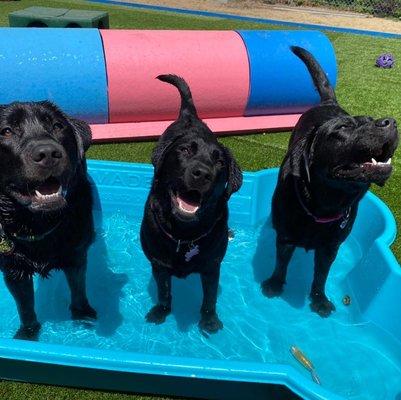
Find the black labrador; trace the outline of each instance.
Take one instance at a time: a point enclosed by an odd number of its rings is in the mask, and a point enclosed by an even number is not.
[[[160,75],[158,79],[176,86],[181,96],[181,107],[178,119],[168,127],[161,137],[152,155],[152,162],[155,168],[153,182],[145,207],[144,216],[141,228],[141,240],[143,251],[151,263],[153,276],[157,284],[158,292],[158,304],[149,311],[146,317],[147,321],[159,324],[165,321],[166,316],[171,312],[171,276],[183,278],[192,273],[200,273],[203,290],[203,299],[199,327],[210,334],[223,328],[216,311],[216,305],[220,271],[220,266],[226,251],[228,240],[228,211],[227,202],[231,195],[239,189],[242,183],[242,174],[240,169],[229,150],[219,143],[209,128],[198,118],[189,87],[183,79],[174,75]]]
[[[275,268],[271,277],[262,283],[263,293],[270,298],[282,294],[286,278],[288,264],[296,247],[315,250],[314,276],[310,294],[311,309],[324,318],[336,309],[326,296],[325,287],[330,268],[336,257],[339,247],[349,234],[357,214],[358,204],[372,183],[383,186],[392,171],[391,159],[398,145],[398,134],[395,120],[390,118],[374,119],[368,116],[351,116],[338,105],[334,92],[322,68],[309,52],[299,47],[292,47],[292,51],[304,62],[321,97],[321,104],[304,113],[295,127],[289,142],[288,150],[280,169],[278,181],[273,197],[272,206],[272,222],[277,234],[276,245],[277,258]]]
[[[51,102],[16,103],[0,106],[0,266],[4,274],[5,282],[16,302],[21,324],[15,338],[37,339],[40,328],[34,309],[34,297],[33,276],[36,272],[43,277],[47,277],[51,270],[56,268],[64,271],[71,290],[71,312],[74,319],[96,318],[96,311],[88,304],[85,282],[87,251],[94,238],[91,189],[87,178],[85,152],[90,145],[91,135],[89,126],[84,122],[68,117]]]

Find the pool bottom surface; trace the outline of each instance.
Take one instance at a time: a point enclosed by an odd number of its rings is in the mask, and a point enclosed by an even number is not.
[[[399,343],[383,331],[363,320],[346,279],[347,274],[361,258],[359,246],[351,237],[342,247],[331,271],[327,286],[327,294],[337,307],[337,311],[325,320],[310,311],[308,297],[313,268],[313,253],[297,249],[290,264],[287,284],[281,298],[267,299],[260,292],[260,282],[269,276],[274,265],[275,253],[274,245],[275,237],[269,221],[256,229],[231,226],[235,233],[222,266],[218,303],[219,314],[225,329],[214,335],[201,334],[197,325],[202,297],[199,275],[191,275],[186,280],[173,279],[173,311],[163,325],[153,325],[145,322],[144,317],[156,300],[156,287],[151,275],[150,264],[142,254],[139,238],[140,221],[135,217],[121,212],[105,213],[101,216],[96,214],[97,240],[90,250],[88,272],[88,297],[98,312],[98,321],[88,326],[71,320],[68,309],[69,294],[63,273],[55,272],[49,280],[37,279],[36,284],[36,310],[43,325],[40,342],[128,352],[224,360],[260,362],[263,369],[269,368],[264,364],[277,363],[292,366],[306,376],[311,376],[291,355],[290,347],[296,345],[308,356],[315,366],[323,387],[332,392],[350,399],[401,399],[401,348]],[[3,286],[0,314],[0,337],[11,338],[19,324],[13,300]],[[342,299],[347,294],[351,299],[351,306],[343,306]]]

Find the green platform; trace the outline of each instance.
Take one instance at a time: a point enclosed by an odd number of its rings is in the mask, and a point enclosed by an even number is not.
[[[9,23],[10,27],[39,27],[80,28],[100,28],[102,29],[109,28],[109,17],[107,12],[57,8],[41,7],[30,7],[25,9],[13,12],[9,14]]]

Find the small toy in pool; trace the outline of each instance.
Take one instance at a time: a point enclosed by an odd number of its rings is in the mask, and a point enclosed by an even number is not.
[[[320,380],[317,374],[316,373],[314,365],[312,363],[299,348],[295,346],[291,346],[290,350],[292,354],[297,360],[300,363],[309,371],[310,371],[312,378],[314,382],[320,385]]]
[[[345,295],[343,298],[343,300],[342,300],[344,305],[347,306],[349,306],[351,303],[351,299],[349,295]]]
[[[392,68],[394,65],[395,61],[393,55],[390,53],[384,53],[386,54],[382,54],[377,58],[376,62],[376,66],[380,68]]]

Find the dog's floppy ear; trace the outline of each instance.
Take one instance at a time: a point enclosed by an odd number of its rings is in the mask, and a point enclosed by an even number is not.
[[[313,145],[316,137],[316,133],[317,129],[314,127],[307,132],[303,134],[302,137],[296,139],[290,143],[289,155],[290,159],[291,174],[297,177],[302,177],[305,175],[302,173],[306,171],[307,179],[310,180],[309,171],[311,164],[313,160]]]
[[[77,144],[78,148],[78,154],[80,159],[83,159],[85,153],[88,149],[91,143],[92,139],[91,129],[87,123],[81,120],[76,119],[71,117],[66,117],[73,129]]]
[[[153,150],[151,157],[151,162],[153,165],[156,170],[158,166],[164,156],[164,154],[168,146],[168,144],[166,143],[158,143],[156,147]]]
[[[222,146],[223,150],[226,160],[228,173],[228,177],[226,189],[225,193],[227,200],[231,197],[231,195],[239,190],[242,185],[243,177],[241,169],[235,159],[230,150],[224,146]]]
[[[174,144],[177,140],[184,136],[183,133],[169,132],[166,131],[161,137],[158,142],[152,153],[151,160],[154,167],[156,173],[158,172],[163,161],[168,151]]]

